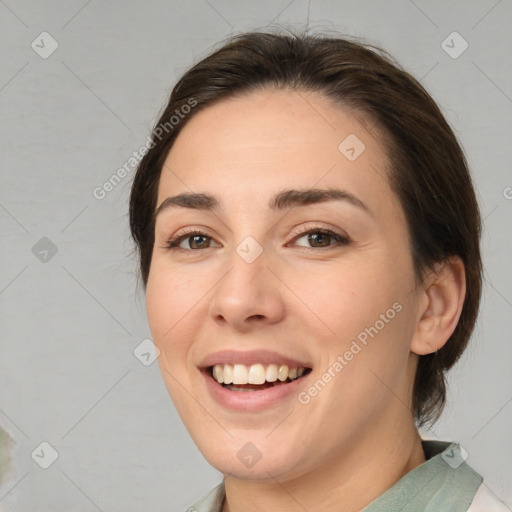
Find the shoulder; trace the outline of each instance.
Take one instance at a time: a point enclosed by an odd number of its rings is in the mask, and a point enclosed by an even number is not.
[[[478,489],[470,506],[466,512],[510,512],[510,508],[509,508],[494,495],[487,487],[483,482]]]
[[[221,512],[224,503],[225,495],[225,490],[224,483],[223,481],[212,489],[205,495],[199,500],[187,509],[187,512]]]

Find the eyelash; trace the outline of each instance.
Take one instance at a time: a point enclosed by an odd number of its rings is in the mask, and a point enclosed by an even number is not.
[[[331,236],[336,242],[335,244],[331,244],[325,247],[300,247],[306,251],[311,250],[325,250],[337,246],[345,246],[351,244],[351,240],[348,236],[341,235],[329,229],[318,227],[307,227],[301,229],[296,235],[293,240],[299,239],[308,234],[318,233]],[[175,237],[168,241],[165,247],[167,249],[176,251],[178,250],[190,252],[196,252],[205,249],[184,249],[179,246],[182,241],[193,236],[202,236],[209,239],[213,238],[198,230],[193,229]],[[209,250],[210,247],[204,248]]]

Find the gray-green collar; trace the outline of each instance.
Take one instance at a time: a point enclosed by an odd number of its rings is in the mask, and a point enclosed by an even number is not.
[[[438,512],[442,511],[457,512],[464,512],[468,509],[483,478],[466,464],[464,453],[458,444],[435,441],[422,441],[423,447],[427,461],[405,475],[394,485],[365,508],[361,512],[387,512],[391,510],[395,512]]]
[[[423,447],[427,461],[408,473],[389,489],[361,511],[364,512],[465,512],[470,505],[478,488],[484,479],[465,463],[465,453],[458,444],[435,441],[422,441]],[[193,512],[221,512],[225,497],[224,483],[222,482],[187,510]]]

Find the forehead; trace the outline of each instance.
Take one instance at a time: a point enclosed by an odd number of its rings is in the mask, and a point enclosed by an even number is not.
[[[387,179],[388,163],[377,129],[347,108],[343,107],[316,93],[264,90],[218,102],[193,115],[177,138],[164,164],[160,181],[158,204],[169,195],[184,192],[207,190],[232,202],[258,202],[267,206],[269,196],[283,188],[333,187],[342,188],[362,198],[369,198],[377,210],[384,208],[389,201],[395,201]]]

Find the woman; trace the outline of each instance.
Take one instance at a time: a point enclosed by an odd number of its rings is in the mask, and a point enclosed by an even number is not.
[[[453,133],[429,94],[382,50],[343,39],[314,36],[252,33],[239,35],[190,69],[178,82],[152,136],[153,143],[136,172],[130,202],[131,231],[138,248],[151,334],[160,352],[159,363],[168,391],[187,429],[206,459],[225,476],[222,483],[188,510],[232,512],[266,510],[349,511],[466,511],[501,510],[501,505],[489,497],[481,477],[465,463],[465,452],[456,444],[422,441],[416,428],[439,417],[445,400],[445,373],[463,353],[476,320],[481,290],[480,216],[465,158]]]

